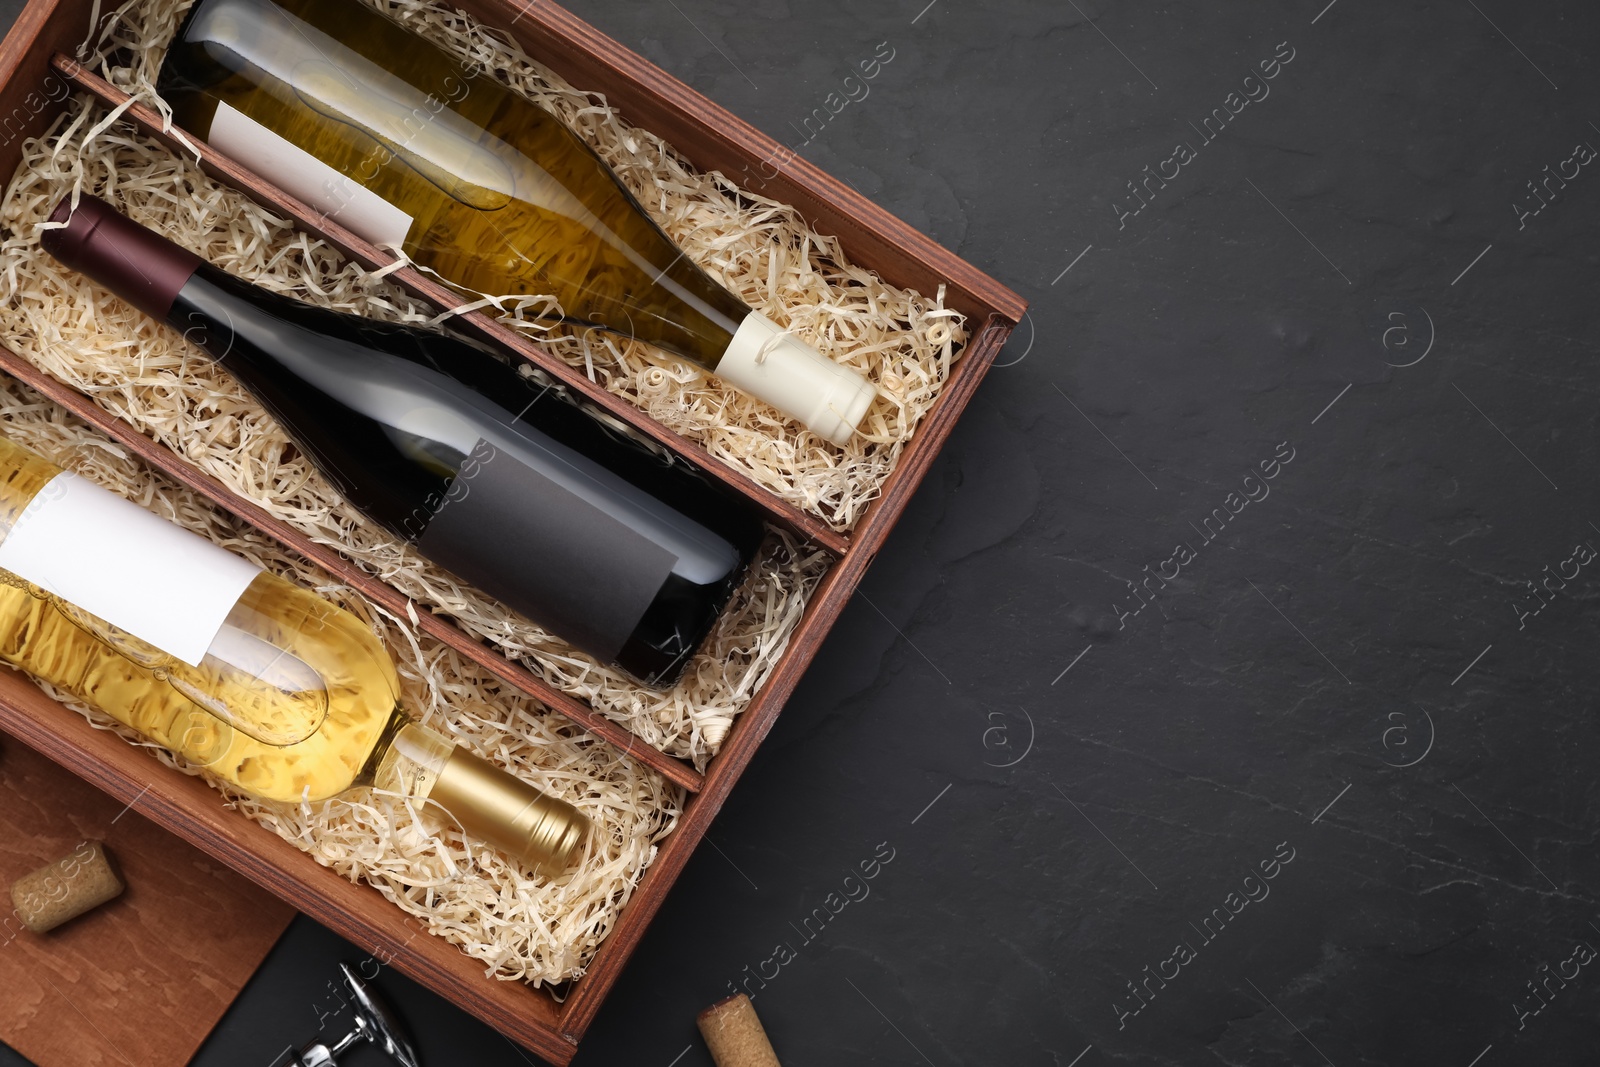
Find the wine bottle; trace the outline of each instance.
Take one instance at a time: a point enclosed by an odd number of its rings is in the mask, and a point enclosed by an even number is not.
[[[523,377],[488,348],[455,335],[318,308],[248,284],[117,213],[102,201],[84,195],[76,208],[63,198],[40,239],[48,253],[183,333],[235,376],[279,422],[350,504],[436,562],[593,655],[652,685],[671,685],[706,636],[759,544],[761,526],[746,503],[679,462],[663,458],[598,421],[559,391]]]
[[[325,800],[356,786],[373,786],[437,803],[467,832],[553,877],[565,869],[588,830],[585,816],[415,722],[399,706],[396,670],[380,642],[355,616],[100,487],[0,437],[0,660],[72,693],[133,730],[254,797],[281,803]]]
[[[790,335],[709,277],[655,224],[596,153],[557,116],[464,67],[443,50],[356,0],[198,0],[166,53],[157,86],[181,127],[375,245],[401,248],[414,261],[469,289],[494,295],[554,295],[566,319],[629,335],[689,359],[735,387],[793,417],[833,444],[847,444],[877,393],[870,382]]]

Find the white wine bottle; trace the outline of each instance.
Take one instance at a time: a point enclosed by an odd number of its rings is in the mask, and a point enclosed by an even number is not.
[[[781,329],[710,278],[654,223],[597,154],[557,117],[486,77],[471,73],[444,51],[356,0],[198,0],[170,45],[157,84],[180,126],[375,245],[395,247],[451,282],[491,295],[554,295],[568,320],[632,336],[691,360],[727,383],[777,408],[836,445],[847,444],[877,393],[872,384]]]
[[[436,804],[467,832],[553,878],[566,868],[587,834],[587,819],[572,806],[540,791],[410,719],[398,704],[398,681],[392,662],[376,637],[352,614],[0,437],[0,660],[73,694],[130,728],[252,796],[284,804],[328,799],[356,786],[373,786]]]

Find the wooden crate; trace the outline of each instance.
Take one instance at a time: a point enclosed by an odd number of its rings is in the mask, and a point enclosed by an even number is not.
[[[762,195],[795,205],[820,232],[836,234],[850,258],[892,283],[929,294],[946,285],[946,305],[967,316],[972,336],[933,410],[918,428],[876,501],[848,534],[840,534],[761,488],[481,312],[463,317],[469,329],[514,351],[752,500],[772,522],[829,551],[835,557],[778,665],[741,715],[705,774],[658,750],[437,616],[419,611],[422,629],[689,791],[687,807],[585,974],[559,1003],[545,991],[485,978],[480,965],[441,939],[418,935],[418,925],[369,888],[348,882],[258,825],[224,810],[209,787],[178,773],[155,774],[148,756],[87,724],[12,672],[0,672],[0,726],[126,802],[142,792],[139,810],[548,1060],[566,1065],[642,935],[891,530],[1026,305],[1018,295],[560,7],[540,0],[452,0],[486,25],[507,31],[529,54],[580,88],[602,92],[629,122],[662,136],[696,167],[736,176],[778,170],[759,187]],[[20,141],[45,129],[71,91],[85,91],[114,106],[123,94],[69,58],[88,33],[93,0],[31,0],[0,49],[0,174],[11,174],[20,159]],[[226,489],[167,449],[2,348],[0,366],[123,444],[156,468],[260,529],[391,610],[405,611],[403,596]],[[389,264],[390,257],[219,154],[206,153],[207,171],[373,268]],[[459,297],[416,270],[400,269],[391,278],[441,309],[459,305]],[[148,109],[135,105],[127,116],[159,137],[159,121]]]

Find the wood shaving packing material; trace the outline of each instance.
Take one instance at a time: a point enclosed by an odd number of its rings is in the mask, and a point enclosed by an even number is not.
[[[658,137],[625,124],[600,95],[576,90],[526,55],[518,46],[446,6],[415,0],[366,0],[564,119],[586,138],[676,241],[745,300],[878,383],[882,397],[850,448],[840,451],[683,362],[632,341],[552,326],[532,316],[550,302],[524,299],[503,317],[603,384],[782,497],[844,531],[861,516],[942,388],[968,336],[960,315],[943,307],[943,288],[933,300],[889,285],[848,261],[833,238],[814,232],[793,208],[741,191],[720,173],[696,173]],[[158,367],[148,332],[109,313],[112,302],[87,295],[98,307],[79,326],[130,325],[117,342],[103,337],[98,367],[60,358],[36,361],[106,402],[118,389],[111,358],[140,353],[139,368],[155,375],[111,409],[314,536],[356,551],[359,563],[425,604],[435,607],[662,750],[705,768],[752,695],[771,672],[829,560],[778,534],[683,683],[666,696],[648,693],[484,598],[358,522],[232,382],[207,370],[192,350]],[[302,300],[399,321],[433,321],[430,309],[349,266],[325,243],[304,236],[105,115],[86,120],[80,106],[61,137],[25,165],[5,205],[6,253],[0,266],[12,284],[37,256],[27,232],[64,186],[93,189],[227,269]],[[79,57],[125,91],[165,112],[153,87],[166,49],[189,0],[132,0],[103,19]],[[45,330],[33,347],[62,356],[60,330]]]
[[[51,375],[73,386],[238,493],[460,626],[626,727],[646,743],[705,768],[736,718],[776,665],[831,559],[775,530],[680,684],[665,692],[648,689],[589,657],[442,570],[350,507],[244,390],[176,332],[137,311],[39,250],[38,233],[57,199],[76,190],[101,196],[135,220],[264,288],[334,309],[395,321],[426,323],[428,308],[205,175],[194,165],[80,96],[46,136],[24,142],[23,159],[0,206],[1,341]]]
[[[248,798],[53,686],[44,688],[96,726],[117,733],[173,768],[206,778],[232,806],[346,878],[369,883],[419,923],[419,931],[441,936],[484,964],[487,975],[539,985],[562,982],[581,974],[681,811],[682,792],[524,695],[508,691],[491,676],[253,530],[143,464],[95,430],[13,380],[0,375],[0,433],[38,454],[358,614],[380,635],[400,669],[403,706],[428,725],[532,784],[577,806],[593,823],[578,869],[556,880],[539,879],[488,847],[465,840],[446,818],[420,813],[405,797],[368,788],[320,804],[276,805]]]

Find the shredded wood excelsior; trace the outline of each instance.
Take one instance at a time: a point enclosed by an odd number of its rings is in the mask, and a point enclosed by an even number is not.
[[[9,292],[0,340],[56,378],[69,383],[229,487],[401,591],[627,727],[643,741],[704,768],[759,685],[774,668],[830,558],[773,530],[750,573],[679,684],[665,692],[648,689],[591,658],[446,572],[352,509],[239,385],[176,332],[137,311],[38,250],[38,228],[58,199],[77,188],[103,197],[134,219],[262,287],[337,309],[390,320],[425,322],[429,309],[202,174],[192,162],[178,157],[85,99],[74,99],[55,133],[24,145],[24,159],[0,208],[0,271]]]

